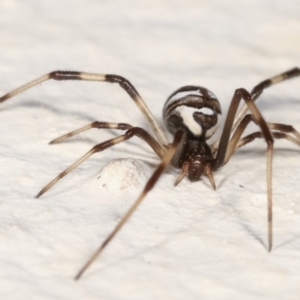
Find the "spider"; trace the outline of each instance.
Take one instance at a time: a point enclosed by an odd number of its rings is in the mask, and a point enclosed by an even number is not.
[[[254,102],[262,93],[264,89],[272,85],[300,75],[300,69],[296,67],[281,74],[263,81],[254,87],[250,93],[243,88],[236,89],[230,104],[221,137],[218,141],[210,145],[206,142],[216,131],[219,125],[219,116],[221,112],[220,104],[215,95],[206,88],[194,85],[181,87],[169,96],[163,108],[163,117],[165,125],[174,137],[172,143],[170,143],[135,87],[125,78],[119,75],[90,73],[71,71],[53,71],[10,92],[0,98],[0,103],[32,87],[50,79],[57,80],[77,80],[106,82],[119,84],[132,99],[149,122],[156,138],[140,127],[134,127],[129,124],[123,123],[100,122],[96,121],[51,141],[50,144],[57,143],[92,128],[122,130],[126,133],[96,145],[89,151],[55,178],[38,193],[36,197],[39,197],[47,191],[58,181],[92,155],[136,136],[146,142],[160,158],[160,162],[137,199],[113,230],[76,275],[75,280],[79,279],[86,270],[95,260],[127,221],[156,183],[165,169],[170,164],[181,171],[174,185],[179,184],[182,179],[187,176],[190,181],[199,181],[204,174],[209,180],[214,190],[216,188],[212,173],[226,164],[237,149],[251,142],[257,138],[263,138],[267,145],[267,192],[268,214],[267,220],[268,228],[268,251],[271,251],[273,238],[272,227],[272,160],[274,139],[286,139],[300,146],[300,133],[290,125],[266,122]],[[241,137],[244,131],[250,122],[254,122],[261,130]],[[246,103],[238,113],[238,107],[242,99]]]

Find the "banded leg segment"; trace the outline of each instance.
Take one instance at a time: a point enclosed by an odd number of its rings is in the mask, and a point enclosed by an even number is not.
[[[165,157],[165,151],[157,142],[152,136],[143,129],[138,127],[132,127],[125,132],[125,134],[96,145],[89,151],[69,167],[61,173],[48,184],[37,194],[37,198],[44,194],[47,191],[62,178],[66,176],[70,172],[87,159],[92,155],[98,152],[104,151],[106,149],[120,143],[125,141],[133,137],[133,136],[137,136],[147,142],[158,155],[160,157]]]
[[[168,141],[160,126],[159,126],[151,112],[138,92],[131,83],[127,79],[123,77],[118,75],[108,74],[102,74],[81,72],[71,71],[53,71],[30,82],[6,94],[0,98],[0,103],[26,90],[43,82],[51,79],[60,81],[69,80],[95,81],[102,82],[117,83],[123,88],[136,104],[142,113],[146,118],[149,122],[158,140],[161,145],[168,145]]]
[[[268,248],[270,252],[272,248],[272,184],[272,168],[273,146],[274,141],[270,130],[267,124],[260,113],[250,95],[246,90],[241,88],[236,90],[230,105],[221,137],[220,142],[213,169],[216,170],[223,165],[226,156],[228,145],[229,140],[231,133],[233,124],[238,107],[241,100],[243,99],[252,113],[253,118],[260,128],[261,130],[267,145],[267,182],[268,204]]]
[[[256,120],[255,120],[251,114],[247,114],[242,120],[239,124],[230,141],[228,145],[226,154],[224,162],[222,166],[224,166],[229,160],[235,151],[239,148],[251,142],[255,139],[264,137],[262,132],[255,132],[246,136],[241,139],[241,136],[248,125],[252,121],[257,124]],[[273,137],[277,139],[286,139],[300,146],[300,134],[293,126],[284,124],[274,123],[269,123],[268,121],[267,126],[272,130],[278,130],[276,131],[271,131]],[[293,137],[285,133],[290,133],[294,135]]]
[[[296,67],[292,69],[268,79],[263,81],[254,87],[251,92],[251,96],[254,101],[261,95],[264,89],[269,87],[273,85],[281,82],[295,77],[300,76],[300,68]]]
[[[295,77],[300,76],[300,68],[296,67],[292,69],[268,79],[261,82],[254,87],[251,92],[251,97],[254,101],[261,95],[264,90],[265,89],[273,85],[284,81]],[[248,106],[244,105],[237,115],[234,122],[232,129],[232,131],[234,131],[238,125],[239,123],[245,115],[248,110]]]
[[[262,133],[258,131],[256,132],[254,132],[242,138],[238,143],[236,147],[236,150],[255,140],[257,138],[263,138]],[[285,139],[299,146],[300,146],[300,140],[297,139],[285,133],[281,132],[272,132],[273,137],[276,139]]]
[[[150,145],[150,146],[159,157],[162,158],[165,154],[165,150],[147,131],[139,127],[133,127],[132,125],[125,123],[121,123],[103,122],[95,121],[91,123],[78,129],[68,133],[62,136],[51,141],[49,144],[53,144],[62,142],[66,139],[81,133],[85,131],[93,128],[104,129],[110,129],[127,130],[135,128],[134,129],[135,135],[143,140]]]
[[[228,144],[226,153],[224,161],[222,165],[223,166],[228,163],[229,160],[233,154],[236,150],[236,147],[244,131],[250,122],[253,121],[253,117],[252,114],[248,114],[242,119],[235,131],[229,143]]]
[[[156,169],[146,184],[142,192],[138,198],[133,204],[115,228],[108,236],[100,246],[86,263],[80,270],[76,276],[74,280],[78,280],[86,270],[97,258],[113,238],[119,231],[141,203],[148,193],[155,185],[163,172],[170,163],[175,153],[177,146],[181,140],[183,135],[183,131],[176,131],[173,142],[168,149],[161,162]]]
[[[94,122],[75,130],[61,136],[49,142],[49,144],[53,144],[60,143],[67,139],[79,134],[83,132],[93,128],[104,129],[112,129],[123,130],[127,130],[133,127],[132,125],[124,123],[120,123],[104,122],[94,121]]]
[[[243,123],[240,132],[241,134],[250,121],[253,120],[260,127],[266,142],[268,146],[268,153],[271,152],[271,154],[267,154],[268,160],[270,159],[269,155],[272,155],[272,150],[273,140],[271,132],[266,122],[263,118],[261,114],[256,106],[249,93],[244,89],[241,88],[236,90],[231,102],[227,115],[224,126],[219,145],[218,150],[213,168],[216,170],[222,166],[224,162],[227,150],[233,124],[238,107],[241,100],[243,99],[252,113],[252,115],[244,119]]]
[[[300,134],[293,126],[289,125],[282,124],[276,123],[267,123],[270,129],[274,130],[278,130],[276,131],[272,131],[272,134],[274,138],[279,139],[285,139],[295,144],[300,146]],[[255,132],[246,136],[239,140],[236,146],[236,150],[237,149],[251,142],[257,138],[261,138],[263,137],[261,132]],[[293,135],[294,136],[292,136],[286,133],[289,133]]]

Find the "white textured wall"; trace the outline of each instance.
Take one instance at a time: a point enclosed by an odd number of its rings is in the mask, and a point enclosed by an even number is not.
[[[50,140],[95,120],[125,122],[149,128],[147,123],[129,98],[118,86],[102,83],[62,82],[47,82],[0,105],[0,299],[255,299],[298,299],[300,274],[300,149],[283,140],[276,142],[273,183],[274,201],[274,248],[271,254],[267,252],[265,149],[264,141],[257,141],[237,153],[227,166],[215,173],[217,191],[213,191],[207,183],[191,183],[185,180],[176,188],[172,187],[179,171],[170,168],[128,223],[78,283],[72,279],[82,265],[104,239],[136,198],[158,161],[148,146],[135,139],[92,157],[39,199],[34,198],[37,192],[54,177],[97,143],[116,136],[117,132],[95,130],[81,135],[63,144],[48,146]],[[0,95],[49,71],[60,69],[115,73],[130,78],[160,122],[164,99],[181,85],[199,84],[212,90],[219,98],[225,113],[235,88],[242,87],[250,89],[260,81],[300,64],[300,8],[298,0],[274,1],[198,1],[194,0],[176,1],[78,1],[5,0],[0,2]],[[259,106],[268,121],[292,124],[300,130],[300,77],[267,90],[260,99]],[[102,166],[116,158],[132,158],[117,168],[126,181],[125,187],[115,176],[98,179]],[[129,170],[134,172],[132,179],[128,180]],[[142,178],[135,177],[139,170]]]

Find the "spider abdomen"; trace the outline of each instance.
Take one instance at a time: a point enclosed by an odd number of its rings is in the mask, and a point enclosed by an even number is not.
[[[205,140],[211,137],[218,128],[218,115],[221,114],[221,109],[220,104],[215,95],[207,89],[199,86],[184,86],[173,93],[166,101],[163,112],[164,121],[168,130],[173,134],[180,129],[187,131],[191,135],[201,140]]]

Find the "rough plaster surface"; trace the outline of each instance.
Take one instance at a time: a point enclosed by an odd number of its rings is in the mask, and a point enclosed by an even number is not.
[[[273,182],[274,204],[274,250],[267,253],[265,143],[260,140],[238,151],[227,166],[215,173],[217,191],[213,191],[207,182],[192,183],[185,180],[176,188],[172,187],[179,171],[169,168],[138,210],[97,261],[77,283],[73,279],[74,275],[113,228],[136,198],[158,161],[148,146],[135,139],[90,158],[39,199],[34,197],[43,186],[97,143],[116,136],[119,132],[92,130],[59,145],[47,145],[50,140],[95,120],[131,123],[149,129],[148,125],[130,99],[118,86],[102,83],[62,82],[47,82],[0,105],[0,158],[1,174],[0,197],[0,299],[258,299],[298,299],[300,292],[300,152],[298,147],[286,141],[276,141]],[[199,84],[212,90],[219,98],[225,115],[235,87],[250,89],[260,81],[300,64],[300,7],[297,0],[283,1],[161,1],[74,1],[2,0],[0,4],[0,95],[49,71],[63,69],[122,74],[132,81],[160,122],[164,99],[178,87],[188,84]],[[268,89],[257,103],[268,121],[292,124],[300,130],[300,87],[298,78]]]

